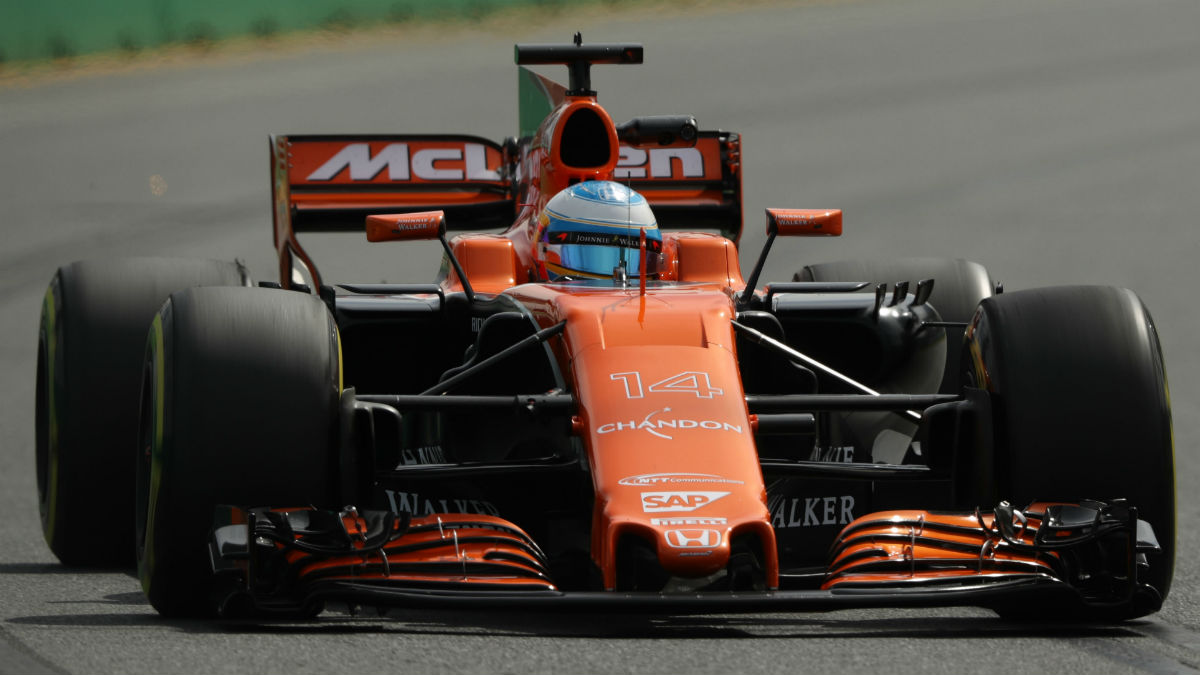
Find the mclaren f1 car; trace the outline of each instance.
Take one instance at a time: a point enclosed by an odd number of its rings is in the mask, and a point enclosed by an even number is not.
[[[276,280],[253,282],[241,264],[167,259],[85,260],[59,269],[44,298],[37,375],[37,475],[45,541],[69,565],[135,564],[148,600],[162,615],[313,615],[329,602],[379,606],[615,607],[670,612],[974,605],[1015,617],[1035,613],[1118,620],[1155,612],[1171,590],[1175,534],[1172,423],[1161,350],[1151,316],[1133,291],[1107,287],[1056,287],[1005,293],[981,265],[957,259],[864,260],[805,265],[788,281],[759,282],[776,237],[838,236],[841,210],[767,208],[765,246],[745,275],[737,249],[743,226],[741,138],[735,132],[702,130],[690,115],[651,116],[615,123],[592,90],[591,66],[642,63],[641,45],[581,43],[519,46],[520,133],[501,142],[465,135],[277,135],[270,138]],[[372,242],[439,241],[445,254],[439,278],[424,284],[333,283],[325,277],[298,237],[318,230],[356,233]],[[567,65],[567,87],[525,67]]]

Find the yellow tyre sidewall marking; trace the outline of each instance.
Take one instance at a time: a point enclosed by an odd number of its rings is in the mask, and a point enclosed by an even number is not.
[[[151,575],[156,566],[155,522],[162,475],[165,410],[165,377],[164,344],[162,317],[161,313],[156,315],[151,325],[149,338],[153,361],[153,412],[151,440],[151,465],[148,486],[149,493],[144,534],[145,540],[142,559],[139,563],[139,575],[144,593],[150,593]]]

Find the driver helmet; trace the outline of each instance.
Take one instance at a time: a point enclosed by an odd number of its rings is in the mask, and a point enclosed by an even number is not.
[[[619,183],[608,181],[586,181],[566,188],[550,199],[541,215],[542,234],[537,251],[548,280],[573,279],[613,279],[615,268],[623,266],[629,278],[640,276],[640,230],[646,231],[647,276],[657,275],[659,256],[662,250],[662,237],[647,200],[639,193]]]

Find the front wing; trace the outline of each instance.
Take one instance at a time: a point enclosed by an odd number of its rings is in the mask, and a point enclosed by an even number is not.
[[[1156,589],[1138,581],[1147,566],[1145,554],[1159,549],[1152,528],[1120,500],[1110,502],[1034,503],[1022,512],[1002,502],[992,513],[881,512],[857,519],[840,533],[816,588],[672,593],[560,590],[551,578],[543,551],[520,528],[496,516],[440,514],[417,518],[380,511],[292,509],[249,509],[221,507],[209,547],[217,584],[216,606],[220,615],[316,613],[327,601],[379,607],[419,607],[632,610],[679,614],[716,612],[815,611],[872,607],[976,606],[1012,612],[1035,607],[1110,613],[1115,617],[1139,616],[1159,609],[1163,600]]]

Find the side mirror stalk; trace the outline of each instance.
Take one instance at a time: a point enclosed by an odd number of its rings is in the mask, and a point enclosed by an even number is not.
[[[446,236],[446,224],[444,210],[411,213],[370,215],[366,219],[366,234],[369,242],[437,239],[442,245],[446,255],[458,276],[468,301],[473,301],[475,296],[473,289],[462,266],[454,254]]]
[[[787,236],[840,236],[842,232],[842,211],[837,209],[817,210],[785,209],[766,208],[766,230],[768,237],[748,280],[745,288],[737,303],[739,311],[749,306],[769,252],[776,237],[780,234]]]

